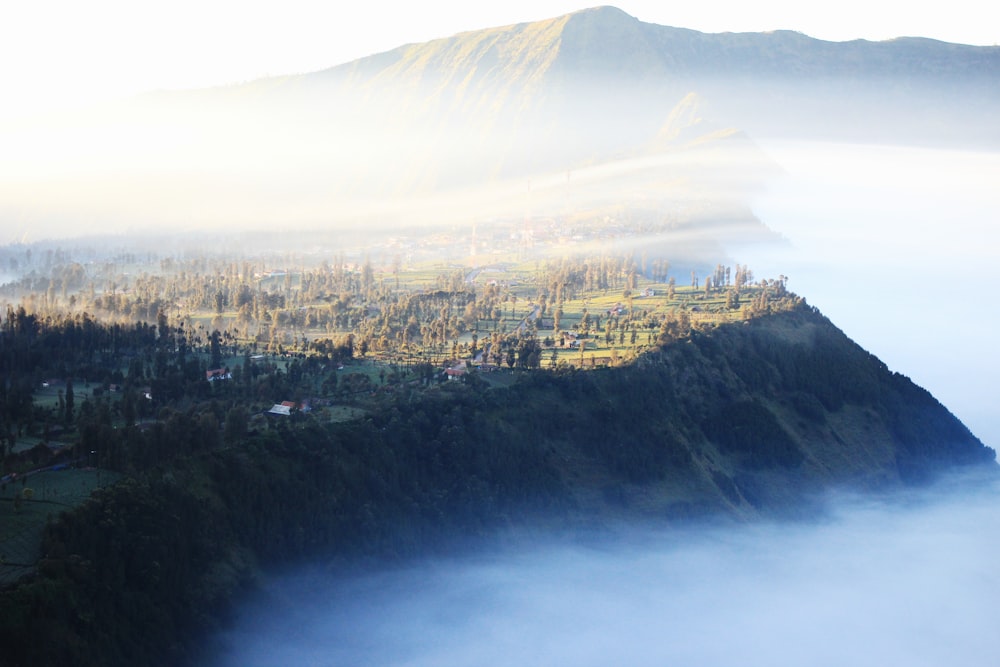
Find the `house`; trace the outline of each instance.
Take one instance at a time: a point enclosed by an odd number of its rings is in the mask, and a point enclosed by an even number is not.
[[[567,331],[561,332],[561,340],[560,345],[564,347],[568,345],[571,347],[577,347],[579,344],[579,340],[580,336],[575,332]]]
[[[445,369],[444,374],[448,381],[454,381],[461,380],[467,371],[467,365],[465,361],[456,362],[453,360],[448,368]]]
[[[266,412],[270,414],[286,416],[290,416],[292,410],[296,407],[294,402],[288,401],[283,401],[283,402],[275,404]]]
[[[233,378],[228,368],[219,368],[206,371],[206,380],[210,382],[221,380],[229,380]]]
[[[655,290],[651,287],[647,287],[641,292],[641,296],[644,297],[651,297],[655,296]]]

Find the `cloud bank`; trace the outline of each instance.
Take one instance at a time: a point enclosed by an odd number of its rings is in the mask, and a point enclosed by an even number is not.
[[[994,632],[1000,597],[1000,578],[995,559],[1000,542],[1000,490],[994,482],[986,491],[868,501],[841,498],[826,519],[818,523],[708,527],[679,531],[632,527],[619,539],[537,545],[530,549],[423,563],[410,568],[339,579],[314,569],[277,577],[242,610],[234,627],[216,641],[212,664],[218,667],[286,664],[374,666],[653,665],[972,665],[996,665],[1000,651]]]

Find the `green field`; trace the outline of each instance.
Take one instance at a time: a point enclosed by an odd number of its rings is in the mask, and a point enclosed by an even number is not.
[[[0,484],[0,586],[8,585],[33,570],[40,556],[41,540],[46,523],[63,511],[81,504],[94,489],[114,483],[122,476],[107,470],[67,468],[62,470],[41,472],[19,479]]]

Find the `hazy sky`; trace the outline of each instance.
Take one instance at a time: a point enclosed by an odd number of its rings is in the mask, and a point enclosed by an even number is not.
[[[348,3],[290,0],[280,3],[237,0],[176,0],[172,3],[125,0],[40,0],[36,2],[7,2],[0,11],[0,89],[4,90],[0,119],[35,113],[54,104],[75,103],[153,89],[198,87],[256,79],[266,75],[313,71],[410,42],[420,42],[466,30],[547,18],[597,4],[579,0],[510,0],[506,2],[476,3],[454,0],[431,0],[420,3]],[[762,0],[752,3],[723,0],[683,3],[652,0],[621,0],[615,5],[644,21],[711,32],[792,29],[826,40],[885,39],[903,35],[917,35],[972,44],[1000,43],[1000,24],[985,19],[982,0],[958,0],[930,5],[887,0],[846,0],[819,10],[815,4],[783,0]]]

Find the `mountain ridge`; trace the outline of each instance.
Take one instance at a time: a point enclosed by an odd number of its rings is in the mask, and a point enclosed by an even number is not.
[[[270,225],[297,222],[303,227],[368,219],[374,215],[406,219],[432,198],[434,210],[417,224],[453,224],[525,215],[509,196],[493,197],[505,205],[471,209],[444,201],[451,194],[497,186],[524,191],[529,183],[589,166],[660,152],[673,158],[677,149],[709,146],[720,155],[735,133],[745,138],[730,165],[744,163],[741,181],[761,185],[761,175],[773,170],[760,150],[752,159],[748,147],[773,139],[984,148],[1000,146],[1000,47],[977,47],[913,38],[876,42],[827,42],[789,31],[713,34],[643,22],[615,8],[604,6],[540,21],[469,31],[419,44],[412,44],[314,72],[197,91],[148,94],[82,123],[80,150],[68,149],[59,171],[93,184],[86,196],[63,185],[42,184],[4,195],[13,209],[60,217],[74,205],[96,216],[132,218],[154,208],[165,223],[198,223]],[[664,141],[672,112],[692,94],[704,101],[700,118],[707,132],[688,122],[679,145]],[[726,200],[735,194],[703,169],[695,191]],[[563,192],[534,200],[535,213],[551,217],[565,214]],[[633,192],[615,185],[603,199],[618,199],[624,206],[636,201]],[[140,210],[121,204],[121,192],[144,192]],[[192,193],[212,199],[204,205],[177,204]],[[98,147],[88,138],[95,134],[109,138]],[[659,180],[676,182],[675,172]]]
[[[1000,108],[1000,48],[960,45],[919,38],[870,41],[828,42],[789,30],[760,33],[706,33],[643,22],[612,6],[600,6],[543,20],[475,30],[398,48],[314,72],[249,84],[240,90],[258,90],[260,100],[321,108],[314,121],[346,122],[362,128],[361,118],[380,128],[377,134],[400,144],[403,166],[375,191],[406,192],[416,185],[418,190],[561,169],[627,152],[646,152],[673,109],[692,93],[710,102],[715,124],[759,137],[934,143],[945,141],[1000,145],[1000,130],[984,117]],[[376,158],[359,172],[373,171],[382,161]]]
[[[494,44],[513,41],[526,33],[550,36],[549,47],[561,52],[566,43],[566,32],[570,31],[572,49],[585,50],[597,66],[609,64],[593,51],[594,31],[600,33],[600,39],[619,47],[623,44],[635,45],[636,37],[648,47],[664,52],[672,64],[689,68],[697,64],[706,65],[703,56],[706,49],[711,48],[722,52],[718,62],[731,69],[738,65],[747,70],[754,68],[754,61],[745,57],[752,50],[766,48],[777,50],[781,55],[788,55],[784,50],[791,49],[795,52],[798,68],[805,64],[815,65],[815,57],[802,62],[802,47],[816,47],[820,53],[819,63],[837,51],[844,52],[853,73],[871,75],[872,65],[887,66],[883,61],[898,58],[892,51],[936,49],[931,58],[914,53],[907,54],[919,64],[933,65],[928,72],[954,75],[956,71],[987,67],[995,70],[1000,64],[1000,47],[961,44],[916,36],[903,36],[877,41],[862,39],[835,41],[818,39],[797,31],[729,32],[708,33],[686,28],[644,22],[613,6],[598,6],[542,20],[467,31],[421,43],[412,43],[390,50],[294,77],[306,77],[373,69],[384,70],[386,60],[401,60],[419,53],[423,57],[426,49],[445,53],[471,39],[479,43],[490,37]],[[953,62],[954,55],[977,56],[969,62]],[[889,71],[899,74],[910,61],[892,66]],[[799,69],[813,75],[817,71]],[[874,56],[879,57],[874,63],[869,59]],[[621,40],[608,40],[609,35]],[[547,46],[534,42],[534,47]]]

